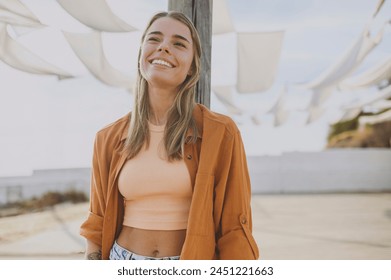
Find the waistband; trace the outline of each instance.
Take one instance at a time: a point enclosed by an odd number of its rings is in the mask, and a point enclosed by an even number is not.
[[[147,256],[140,255],[132,252],[121,246],[115,241],[110,251],[110,254],[109,259],[112,260],[179,260],[180,256],[173,256],[160,258],[156,258]]]

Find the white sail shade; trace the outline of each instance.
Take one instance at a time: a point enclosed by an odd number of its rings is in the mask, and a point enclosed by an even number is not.
[[[95,31],[89,33],[79,34],[67,32],[63,32],[66,39],[75,53],[88,69],[97,79],[106,84],[112,86],[123,88],[130,90],[133,85],[133,81],[131,77],[114,68],[108,61],[104,53],[101,36],[100,32]]]
[[[129,32],[137,30],[132,26],[128,24],[114,14],[108,5],[105,0],[96,0],[92,1],[88,0],[56,0],[68,13],[81,22],[91,28],[98,31],[115,32]]]

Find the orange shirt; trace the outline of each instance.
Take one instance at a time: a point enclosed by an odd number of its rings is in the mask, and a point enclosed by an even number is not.
[[[259,253],[257,245],[252,235],[252,218],[250,205],[251,189],[245,153],[239,130],[229,117],[212,112],[202,105],[197,104],[193,113],[200,136],[195,143],[186,143],[184,150],[184,159],[191,177],[193,192],[188,221],[186,237],[179,259],[196,260],[229,259],[259,259]],[[114,123],[97,132],[94,148],[91,185],[90,212],[88,217],[81,227],[80,234],[102,247],[102,259],[108,259],[110,250],[121,229],[124,215],[124,203],[118,189],[118,175],[126,160],[126,155],[121,152],[126,137],[129,124],[129,114]],[[187,136],[192,135],[190,129]]]

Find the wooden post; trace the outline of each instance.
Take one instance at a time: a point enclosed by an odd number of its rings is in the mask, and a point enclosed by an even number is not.
[[[196,98],[196,102],[203,104],[209,108],[210,108],[211,78],[211,57],[212,35],[212,16],[213,0],[169,0],[168,9],[181,12],[188,16],[193,22],[200,36],[202,50],[201,65],[201,72],[200,79],[197,85]]]

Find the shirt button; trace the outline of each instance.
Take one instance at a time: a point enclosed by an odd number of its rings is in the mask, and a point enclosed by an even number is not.
[[[190,155],[187,155],[187,159],[190,160],[192,159],[192,155],[188,154]]]
[[[246,218],[242,218],[241,222],[242,224],[246,224],[247,223],[247,219]]]

